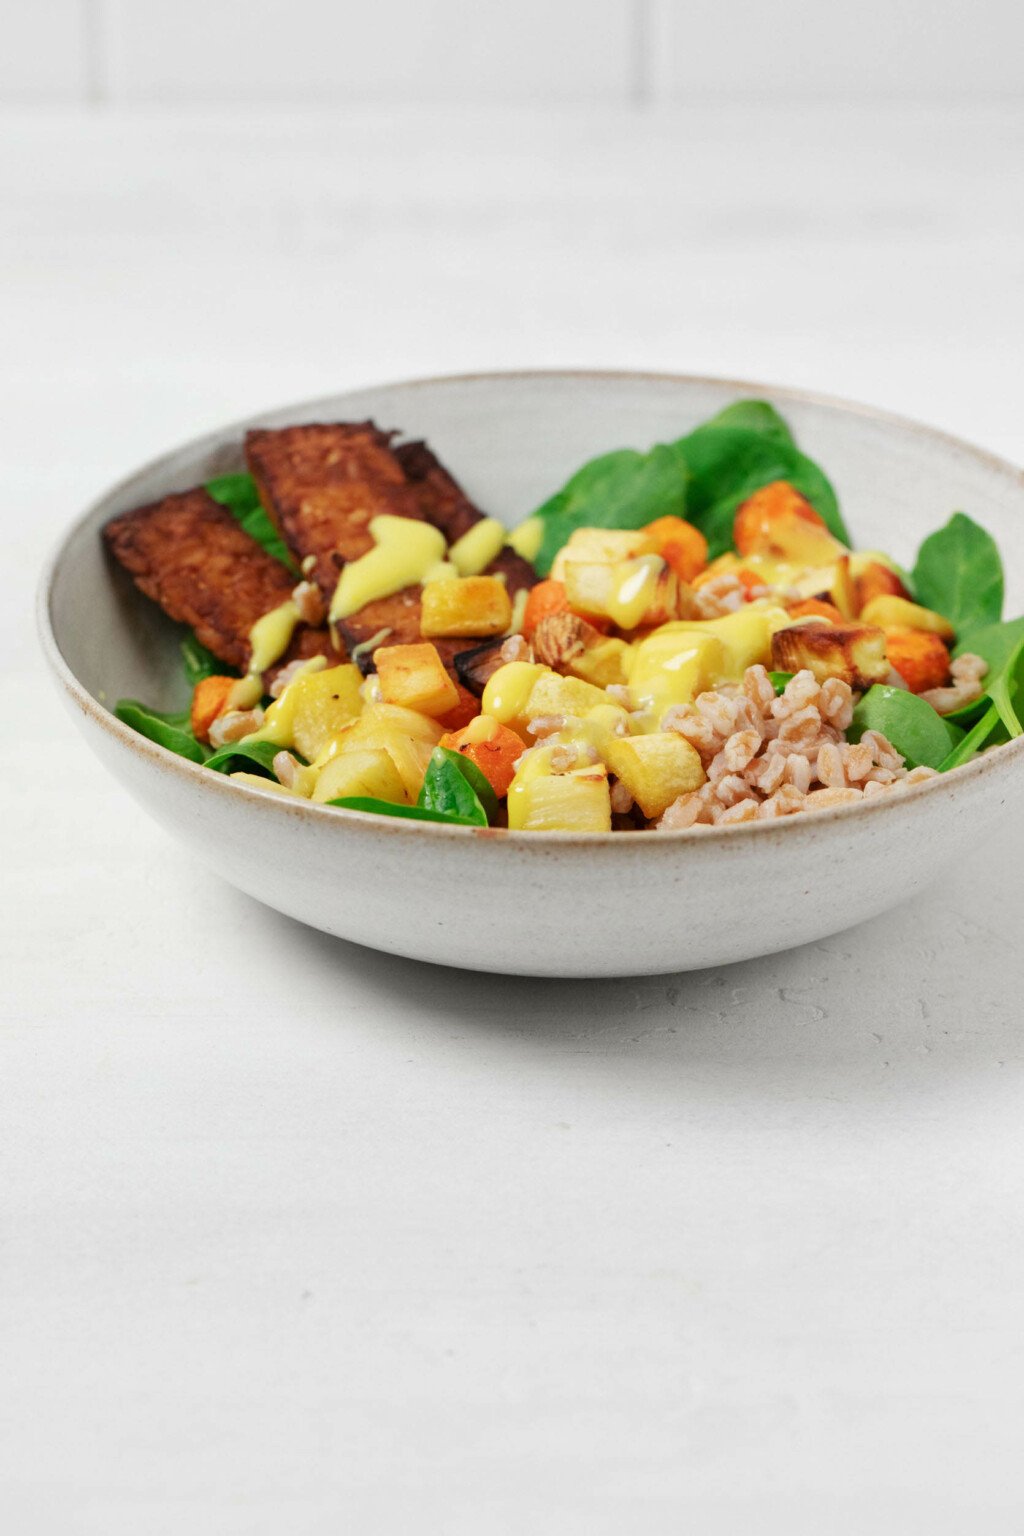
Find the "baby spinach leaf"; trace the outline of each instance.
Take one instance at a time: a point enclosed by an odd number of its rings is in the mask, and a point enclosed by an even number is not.
[[[1021,655],[1021,645],[1024,640],[1024,617],[988,626],[964,635],[953,649],[954,658],[967,653],[978,655],[988,663],[988,671],[982,681],[986,691],[982,698],[946,715],[946,719],[961,725],[969,725],[981,716],[991,701],[990,696],[1008,674],[1016,675],[1018,690],[1024,686],[1024,659]]]
[[[964,631],[953,650],[954,657],[967,653],[979,655],[989,664],[989,676],[1002,669],[1024,636],[1024,616],[1018,618]]]
[[[327,804],[343,808],[400,818],[454,825],[486,825],[486,821],[470,820],[420,806],[401,805],[371,797],[343,797],[331,800]]]
[[[417,803],[420,808],[472,824],[485,825],[497,811],[497,800],[486,778],[474,764],[460,754],[437,746],[431,756]]]
[[[940,771],[944,772],[965,763],[988,746],[997,744],[1001,740],[1009,739],[1000,718],[999,708],[992,702],[972,728],[953,748],[947,756],[939,765]]]
[[[768,676],[777,695],[781,695],[795,674],[783,671],[769,671]]]
[[[776,409],[768,402],[755,399],[735,401],[704,423],[706,428],[738,428],[758,433],[786,446],[796,448],[795,441],[785,421]]]
[[[666,445],[657,445],[646,454],[630,448],[613,451],[588,462],[570,478],[566,485],[539,508],[535,515],[544,521],[544,536],[534,564],[541,576],[548,574],[555,556],[576,528],[588,526],[616,529],[637,529],[663,515],[686,515],[687,470],[679,455]]]
[[[181,652],[184,669],[189,684],[193,686],[212,675],[233,675],[233,670],[222,662],[197,639],[195,635],[190,633],[181,642]]]
[[[920,603],[944,615],[959,633],[998,621],[1002,610],[1004,583],[1002,562],[995,542],[987,531],[962,512],[956,512],[944,526],[925,539],[919,550],[913,574],[914,588]]]
[[[277,779],[272,767],[273,758],[283,749],[279,744],[266,741],[247,742],[243,740],[227,744],[213,753],[206,762],[206,766],[220,773],[229,774],[238,771],[255,772],[265,777]],[[292,752],[302,762],[299,753]]]
[[[686,517],[705,533],[711,559],[731,548],[735,514],[740,504],[757,490],[774,481],[786,480],[808,499],[833,534],[845,544],[849,544],[849,536],[840,513],[835,492],[821,469],[791,444],[758,432],[713,424],[700,427],[673,445],[684,459],[690,475]]]
[[[245,472],[216,478],[207,483],[205,488],[212,498],[228,508],[244,530],[267,551],[297,575],[297,568],[288,549],[263,507],[253,477]]]
[[[543,541],[535,563],[540,575],[547,575],[556,554],[576,528],[587,526],[635,530],[663,515],[685,516],[705,533],[712,558],[731,547],[734,513],[742,501],[771,481],[783,479],[794,485],[812,504],[837,538],[850,543],[832,486],[819,466],[800,452],[779,413],[765,401],[738,401],[675,443],[657,445],[647,453],[625,448],[589,461],[535,513],[545,524]]]
[[[885,736],[905,759],[909,768],[923,765],[938,769],[960,741],[963,733],[947,723],[926,701],[904,690],[883,685],[873,685],[863,696],[854,709],[852,722],[847,734],[850,741],[859,741],[866,730],[875,730]]]
[[[206,752],[190,730],[190,711],[170,712],[157,711],[135,700],[123,699],[118,702],[114,712],[117,718],[144,736],[170,751],[200,764],[205,760]]]

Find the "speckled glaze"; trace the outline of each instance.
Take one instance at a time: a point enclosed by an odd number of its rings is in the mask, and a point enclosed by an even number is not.
[[[241,466],[240,439],[247,426],[366,417],[426,438],[484,508],[513,526],[587,458],[611,448],[675,437],[735,399],[758,394],[782,409],[801,444],[830,473],[859,548],[881,547],[909,561],[920,539],[959,506],[990,528],[1000,542],[1008,572],[1007,614],[1024,611],[1024,478],[1014,467],[944,434],[866,408],[758,384],[674,376],[559,372],[442,378],[373,388],[264,413],[163,455],[101,497],[73,526],[41,576],[38,617],[45,654],[78,723],[95,751],[153,816],[218,874],[263,902],[317,928],[381,950],[467,969],[560,977],[665,973],[741,960],[826,936],[884,911],[927,885],[964,849],[990,833],[1024,789],[1024,739],[903,795],[779,822],[674,834],[520,834],[393,821],[308,804],[233,783],[160,749],[118,722],[105,705],[128,694],[168,709],[185,703],[176,631],[105,559],[98,531],[117,512]]]

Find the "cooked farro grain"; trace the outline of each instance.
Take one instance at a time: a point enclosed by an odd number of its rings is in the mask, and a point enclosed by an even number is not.
[[[748,668],[741,683],[701,694],[692,705],[672,706],[661,719],[662,729],[681,734],[701,754],[708,780],[699,790],[679,796],[656,823],[660,830],[679,830],[767,819],[854,803],[885,791],[915,785],[934,775],[933,769],[906,770],[902,757],[881,733],[867,730],[859,743],[847,743],[842,735],[852,722],[854,696],[848,684],[832,677],[820,685],[808,670],[797,673],[778,697],[763,666]]]

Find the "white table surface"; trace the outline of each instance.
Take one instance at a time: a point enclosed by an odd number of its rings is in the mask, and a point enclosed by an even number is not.
[[[1024,228],[1020,174],[1024,110],[719,111],[654,117],[576,115],[131,118],[0,118],[0,515],[7,597],[0,609],[5,678],[0,1165],[0,1507],[12,1536],[374,1532],[551,1533],[1020,1531],[1024,1507],[1022,892],[1023,831],[1012,825],[923,899],[837,939],[718,972],[586,985],[486,978],[397,961],[307,931],[213,880],[145,818],[86,753],[42,671],[30,618],[31,590],[42,555],[84,501],[140,460],[197,431],[262,406],[390,377],[497,366],[599,364],[701,371],[806,384],[906,411],[1023,459]]]

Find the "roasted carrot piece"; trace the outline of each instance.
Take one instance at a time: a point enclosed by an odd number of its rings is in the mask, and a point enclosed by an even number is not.
[[[448,733],[458,732],[480,713],[480,699],[459,683],[456,684],[459,696],[459,702],[443,715],[435,716],[436,722]]]
[[[900,578],[887,567],[879,562],[871,562],[861,574],[855,578],[855,591],[858,614],[874,597],[892,595],[906,598],[910,596]]]
[[[542,620],[555,614],[570,611],[565,585],[562,581],[550,578],[541,581],[531,589],[526,604],[523,621],[523,633],[529,638],[537,626]]]
[[[191,707],[191,729],[196,739],[208,743],[210,727],[224,709],[229,695],[238,678],[219,675],[211,675],[195,684]]]
[[[699,530],[684,519],[673,515],[667,515],[653,521],[642,530],[653,553],[659,554],[682,581],[689,583],[703,570],[707,562],[707,541]]]
[[[759,489],[737,509],[734,524],[734,545],[741,555],[762,554],[809,563],[825,564],[843,553],[843,547],[829,532],[826,524],[807,499],[787,481],[775,481]]]
[[[495,721],[487,722],[485,716],[460,730],[441,737],[439,745],[468,757],[488,780],[497,796],[505,797],[515,774],[515,764],[525,749],[525,743],[517,733]]]
[[[950,654],[946,645],[938,635],[924,631],[891,628],[885,631],[887,655],[892,666],[903,678],[911,692],[917,693],[944,686],[948,680],[950,672]]]
[[[816,616],[826,619],[837,625],[842,625],[847,622],[840,610],[833,604],[823,599],[815,598],[808,598],[787,606],[788,613],[794,618]]]

